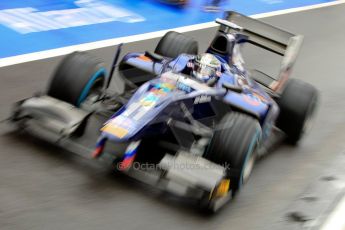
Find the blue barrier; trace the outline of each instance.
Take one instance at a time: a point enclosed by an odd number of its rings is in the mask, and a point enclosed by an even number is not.
[[[9,57],[29,53],[57,48],[102,40],[139,34],[168,29],[212,21],[221,16],[222,12],[205,12],[207,1],[197,0],[190,0],[185,7],[175,7],[163,4],[158,0],[63,0],[30,0],[24,1],[20,0],[0,1],[0,58]],[[248,15],[326,2],[331,2],[326,0],[231,0],[227,1],[223,0],[220,4],[222,10],[232,9]]]

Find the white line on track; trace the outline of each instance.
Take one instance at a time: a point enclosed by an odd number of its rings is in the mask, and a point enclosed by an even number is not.
[[[328,218],[323,226],[322,226],[321,230],[344,230],[345,228],[345,198],[344,196],[335,209]]]
[[[92,50],[107,47],[113,46],[122,43],[129,43],[144,40],[156,38],[163,36],[168,31],[172,30],[183,33],[185,32],[199,30],[215,27],[218,25],[214,22],[205,23],[187,26],[154,32],[124,37],[110,39],[76,45],[70,46],[54,49],[42,51],[26,54],[14,56],[0,59],[0,67],[3,67],[22,63],[45,59],[59,56],[67,54],[77,50],[80,51]],[[345,3],[345,0],[336,0],[336,1],[307,6],[282,10],[259,14],[251,15],[251,17],[258,19],[292,13],[299,12],[337,5]]]

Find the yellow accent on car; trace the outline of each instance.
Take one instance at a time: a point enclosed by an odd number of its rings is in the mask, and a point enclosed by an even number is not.
[[[115,136],[119,138],[122,138],[128,134],[128,130],[125,129],[121,127],[111,124],[107,124],[101,128],[101,131],[106,132]]]
[[[213,192],[213,197],[223,197],[227,195],[229,191],[230,185],[230,179],[223,179],[218,186],[217,186]]]

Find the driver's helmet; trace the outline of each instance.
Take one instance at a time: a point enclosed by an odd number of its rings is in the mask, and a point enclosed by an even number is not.
[[[192,74],[195,78],[204,82],[206,82],[210,79],[215,77],[220,74],[221,68],[221,63],[214,55],[207,53],[203,53],[205,54],[197,55],[196,57],[193,61],[193,69]]]

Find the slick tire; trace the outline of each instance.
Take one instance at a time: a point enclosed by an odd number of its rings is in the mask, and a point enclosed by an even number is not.
[[[305,132],[309,129],[313,119],[317,105],[318,99],[318,91],[311,85],[300,80],[292,79],[287,82],[286,86],[277,102],[280,108],[280,113],[276,123],[277,127],[284,131],[287,136],[288,142],[292,144],[296,144],[302,137]]]
[[[256,149],[260,142],[261,135],[262,131],[259,122],[254,118],[242,113],[232,112],[224,116],[218,125],[209,146],[206,157],[210,160],[216,163],[227,166],[228,174],[231,182],[230,186],[234,194],[249,178],[256,160]]]
[[[103,88],[106,81],[106,70],[103,66],[101,62],[91,55],[85,52],[75,52],[66,56],[61,62],[56,69],[52,77],[46,93],[50,96],[69,103],[75,106],[79,107],[85,100],[91,92],[93,93],[97,92],[99,95]]]
[[[183,53],[195,55],[198,54],[198,45],[197,41],[192,38],[188,37],[183,34],[172,31],[170,31],[163,36],[159,42],[155,50],[155,53],[166,57],[175,58],[179,55]]]

